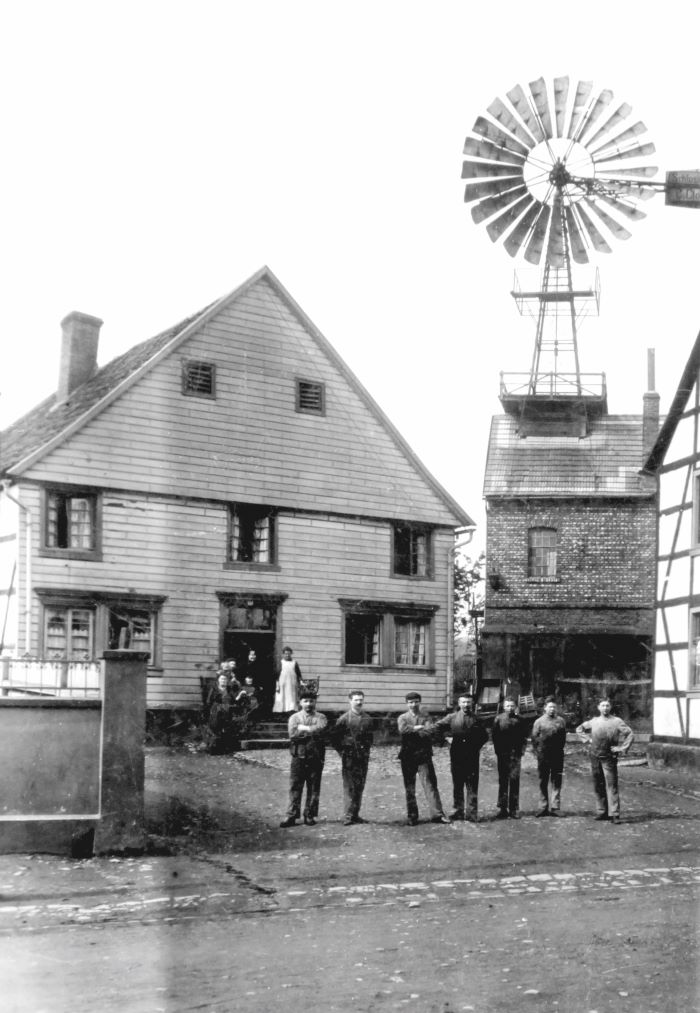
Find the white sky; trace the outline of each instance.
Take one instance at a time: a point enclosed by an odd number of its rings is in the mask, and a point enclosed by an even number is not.
[[[460,177],[463,139],[491,101],[516,85],[567,74],[613,90],[648,126],[660,171],[700,167],[700,140],[696,113],[699,10],[694,2],[647,9],[597,0],[577,5],[394,0],[229,2],[8,0],[0,11],[0,72],[3,155],[0,165],[0,294],[3,328],[0,350],[0,426],[4,427],[56,388],[61,318],[74,309],[103,318],[99,365],[236,287],[266,263],[340,353],[437,478],[481,525],[476,544],[484,543],[482,481],[490,416],[499,412],[499,371],[529,370],[534,326],[518,314],[510,293],[514,268],[523,268],[471,220]],[[602,287],[601,314],[580,333],[581,368],[607,374],[611,413],[639,413],[646,384],[646,348],[655,346],[661,410],[666,411],[700,323],[696,257],[700,211],[665,207],[661,195],[645,205],[649,220],[631,226],[632,238],[598,260]]]

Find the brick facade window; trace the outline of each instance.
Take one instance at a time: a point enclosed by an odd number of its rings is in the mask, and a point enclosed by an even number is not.
[[[553,528],[533,527],[528,530],[528,578],[554,578],[557,574],[557,530]]]

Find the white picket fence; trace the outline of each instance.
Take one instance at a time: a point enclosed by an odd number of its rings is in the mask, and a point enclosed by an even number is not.
[[[0,658],[0,694],[5,697],[40,696],[79,698],[98,698],[100,694],[100,661],[86,662],[51,660]]]

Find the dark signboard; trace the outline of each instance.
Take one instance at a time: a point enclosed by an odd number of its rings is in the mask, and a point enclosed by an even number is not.
[[[665,197],[665,203],[669,205],[700,208],[700,171],[671,171],[666,174]]]

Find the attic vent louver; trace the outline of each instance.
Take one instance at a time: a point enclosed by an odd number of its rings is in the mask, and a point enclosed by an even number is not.
[[[297,380],[296,387],[296,411],[321,415],[325,413],[325,390],[323,384],[315,382],[303,380]]]
[[[215,398],[215,367],[213,363],[189,360],[182,363],[182,394],[190,396]]]

